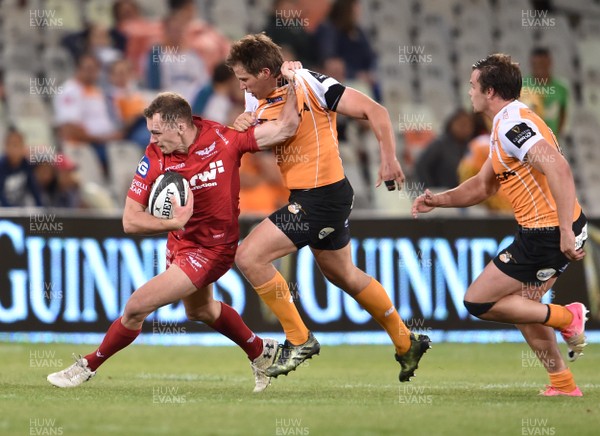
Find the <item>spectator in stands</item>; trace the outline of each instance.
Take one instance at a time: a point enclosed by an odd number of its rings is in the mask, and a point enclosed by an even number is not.
[[[192,103],[192,109],[193,113],[218,122],[225,125],[232,124],[238,114],[244,110],[244,96],[239,87],[239,83],[233,72],[225,63],[221,63],[214,69],[212,82],[201,89]]]
[[[35,167],[35,176],[40,188],[43,202],[46,207],[57,208],[73,208],[82,207],[82,203],[79,186],[79,182],[76,171],[76,165],[64,155],[60,154],[44,160]]]
[[[59,137],[64,147],[83,146],[91,146],[95,149],[106,175],[108,170],[105,146],[108,141],[123,139],[123,133],[119,128],[115,115],[104,92],[97,84],[101,64],[93,54],[84,54],[79,59],[74,77],[66,81],[62,86],[62,92],[55,95],[53,103],[55,116]]]
[[[135,0],[117,0],[113,3],[112,14],[114,27],[126,37],[126,45],[125,50],[126,58],[130,61],[137,76],[141,77],[145,67],[146,54],[152,46],[160,43],[163,31],[161,21],[147,19],[142,15],[139,7]]]
[[[458,185],[458,181],[457,170],[460,162],[467,149],[468,142],[472,139],[474,132],[474,123],[471,114],[461,108],[455,111],[446,122],[444,132],[432,142],[427,147],[421,154],[416,163],[415,169],[417,179],[426,186],[433,187],[453,187]]]
[[[117,28],[108,29],[101,25],[92,23],[88,23],[83,31],[68,34],[62,39],[62,44],[69,52],[76,62],[84,53],[93,52],[104,64],[106,59],[107,64],[113,61],[116,56],[122,56],[125,50],[126,44],[126,36]]]
[[[322,66],[322,71],[327,72],[330,68],[327,64],[341,58],[345,64],[345,72],[348,79],[361,82],[369,86],[372,90],[374,97],[379,101],[379,92],[374,72],[376,65],[377,56],[368,40],[367,35],[359,25],[361,9],[359,0],[336,0],[333,4],[327,20],[320,24],[316,32],[316,47],[319,53],[319,62]]]
[[[18,207],[35,205],[38,206],[43,206],[39,188],[34,176],[33,167],[29,162],[28,155],[23,135],[13,127],[10,127],[5,138],[5,155],[0,158],[0,206],[5,207]]]
[[[491,120],[485,117],[481,113],[477,113],[473,115],[474,117],[474,131],[476,136],[468,143],[468,148],[467,152],[461,160],[459,164],[458,171],[459,182],[461,183],[474,176],[478,173],[489,156],[490,146]],[[490,197],[481,204],[493,211],[506,212],[512,212],[512,206],[506,194],[500,189],[496,194]]]
[[[187,47],[191,48],[204,61],[207,71],[213,71],[215,67],[227,57],[230,49],[230,41],[214,27],[205,21],[201,19],[195,0],[169,0],[169,7],[170,15],[174,15],[181,19],[183,26],[183,40]]]
[[[116,61],[123,58],[123,50],[115,48],[112,44],[109,30],[107,27],[100,25],[91,25],[88,37],[87,51],[93,54],[100,61],[101,67],[101,73],[100,82],[103,86],[107,86],[110,66]]]
[[[210,78],[204,62],[190,47],[184,40],[184,32],[189,22],[189,17],[179,12],[170,14],[164,21],[164,34],[161,44],[153,46],[148,54],[146,75],[148,87],[156,91],[167,90],[181,94],[187,100],[192,100],[201,88],[209,82]]]
[[[566,84],[552,75],[552,57],[549,48],[537,47],[531,51],[530,58],[531,76],[528,76],[523,79],[523,86],[520,99],[542,118],[546,124],[550,127],[557,136],[563,132],[567,111],[569,95],[569,91]]]
[[[277,44],[290,53],[290,58],[301,61],[305,68],[314,69],[317,63],[314,36],[307,32],[308,19],[304,16],[304,12],[299,6],[297,0],[273,0],[272,13],[268,19],[264,32]]]
[[[145,117],[143,115],[143,111],[146,106],[146,101],[144,97],[138,89],[134,79],[133,72],[129,61],[124,58],[113,63],[110,67],[109,75],[110,85],[108,91],[108,96],[121,126],[124,130],[124,134],[125,138],[134,142],[144,148],[149,144],[150,134],[147,129]]]

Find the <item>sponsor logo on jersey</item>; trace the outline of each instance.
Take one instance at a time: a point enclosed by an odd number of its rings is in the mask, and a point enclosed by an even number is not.
[[[180,169],[185,167],[185,162],[183,162],[178,164],[170,166],[169,166],[165,168],[165,171],[175,170]]]
[[[219,161],[209,163],[209,170],[195,175],[190,179],[190,185],[194,188],[200,188],[212,186],[216,186],[218,184],[215,181],[218,174],[226,172],[225,171],[222,160],[217,160]]]
[[[138,180],[135,179],[134,178],[130,187],[130,191],[131,191],[137,195],[141,195],[143,190],[144,191],[148,191],[148,185]]]
[[[517,174],[515,171],[511,170],[509,171],[504,171],[503,173],[495,174],[495,176],[496,180],[500,181],[500,182],[508,180],[509,177],[517,175]]]
[[[277,97],[271,98],[267,98],[266,101],[269,104],[276,103],[282,101],[283,101],[283,96],[279,96]]]
[[[205,158],[207,157],[215,150],[216,146],[216,141],[212,143],[212,144],[205,148],[201,150],[195,152],[195,154]]]
[[[323,239],[335,231],[335,229],[331,227],[325,227],[319,231],[318,237],[319,239]]]
[[[528,140],[537,134],[532,130],[530,126],[523,122],[517,125],[512,128],[506,133],[506,137],[518,148],[519,148]]]
[[[142,177],[144,179],[147,175],[148,171],[150,167],[150,163],[148,158],[145,154],[141,159],[138,164],[136,173]]]
[[[499,260],[504,263],[508,263],[512,260],[512,256],[507,250],[499,255]]]
[[[553,268],[544,268],[546,269],[541,269],[537,271],[536,276],[538,280],[544,282],[548,280],[555,275],[557,271]]]
[[[226,145],[230,144],[229,143],[229,140],[218,130],[220,129],[215,129],[215,133],[221,138]]]

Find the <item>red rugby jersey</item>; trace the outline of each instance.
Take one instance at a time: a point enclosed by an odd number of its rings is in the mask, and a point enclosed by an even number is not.
[[[205,247],[226,244],[237,243],[239,236],[238,218],[239,214],[239,194],[240,188],[239,169],[241,156],[246,152],[254,152],[259,151],[254,134],[254,127],[241,133],[215,122],[194,117],[193,121],[200,131],[187,154],[177,153],[163,154],[155,143],[149,144],[140,162],[127,196],[139,203],[147,206],[152,185],[159,175],[169,171],[180,173],[190,184],[194,197],[194,213],[183,230],[170,232],[168,236],[169,245],[178,240],[182,245],[197,244]]]

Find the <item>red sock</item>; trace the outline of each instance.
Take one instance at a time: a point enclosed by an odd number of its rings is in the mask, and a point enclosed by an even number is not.
[[[85,356],[89,367],[93,372],[110,357],[133,342],[141,332],[141,330],[131,330],[125,327],[121,322],[121,316],[116,320],[115,320],[108,330],[100,346],[96,351]]]
[[[243,321],[240,315],[231,307],[221,301],[221,313],[219,317],[210,327],[232,340],[245,351],[249,359],[253,360],[261,354],[263,349],[262,339],[252,332]]]

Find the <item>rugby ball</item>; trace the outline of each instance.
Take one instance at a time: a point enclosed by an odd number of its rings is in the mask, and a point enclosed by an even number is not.
[[[168,171],[157,178],[152,187],[148,203],[149,212],[154,216],[161,219],[171,219],[173,216],[173,206],[171,202],[172,195],[181,206],[187,204],[189,183],[184,177],[177,173]]]

